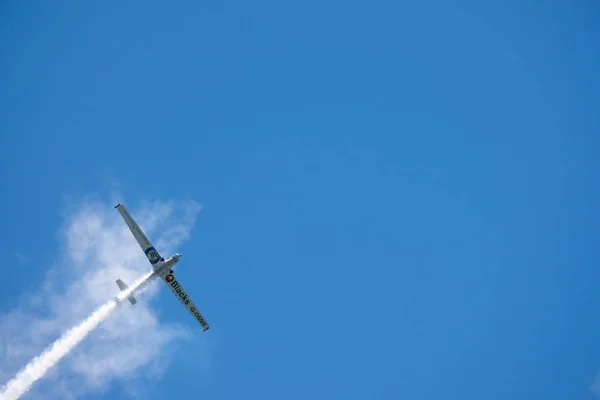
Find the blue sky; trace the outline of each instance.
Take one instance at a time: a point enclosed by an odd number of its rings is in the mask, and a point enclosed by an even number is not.
[[[77,387],[85,398],[127,398],[141,392],[145,398],[286,399],[594,399],[594,380],[600,368],[600,270],[596,259],[599,240],[600,63],[598,6],[593,1],[510,1],[492,5],[474,1],[381,2],[309,1],[300,2],[122,2],[110,6],[85,2],[5,3],[0,18],[0,169],[4,191],[0,203],[0,247],[11,282],[0,291],[0,314],[6,316],[28,305],[29,316],[41,311],[26,300],[53,281],[60,298],[60,279],[47,272],[68,259],[74,271],[94,271],[96,263],[75,262],[65,231],[100,217],[110,228],[93,230],[95,239],[123,224],[112,204],[123,200],[143,226],[156,204],[172,204],[181,212],[189,198],[202,206],[200,213],[178,219],[188,230],[172,250],[184,253],[176,274],[212,326],[205,334],[163,286],[140,304],[149,319],[135,333],[160,332],[161,347],[126,375],[117,370],[100,386],[83,388],[68,356],[41,387]],[[60,332],[36,340],[34,325],[28,344],[31,352],[51,342]],[[126,238],[105,248],[120,254],[131,247],[133,238]],[[81,351],[90,351],[100,338],[92,336]],[[130,309],[117,318],[136,318]],[[146,268],[142,254],[133,264]],[[3,335],[6,349],[15,336]],[[165,212],[162,222],[173,222],[173,216]],[[55,322],[61,333],[71,325]],[[147,371],[162,368],[159,378]]]

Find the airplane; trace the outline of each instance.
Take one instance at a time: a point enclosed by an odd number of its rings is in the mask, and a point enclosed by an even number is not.
[[[148,280],[152,279],[157,276],[160,276],[174,294],[178,297],[180,301],[199,323],[205,332],[210,327],[206,320],[176,278],[172,269],[181,259],[181,254],[176,253],[171,257],[166,259],[159,254],[140,227],[135,221],[122,203],[118,203],[115,207],[119,212],[125,221],[127,225],[153,267],[154,273]],[[121,291],[126,291],[129,287],[121,279],[117,279],[116,283]],[[129,302],[134,305],[138,302],[133,293],[128,298]]]

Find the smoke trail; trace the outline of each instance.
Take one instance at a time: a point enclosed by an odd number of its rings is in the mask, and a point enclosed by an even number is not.
[[[128,297],[133,292],[148,282],[149,278],[153,275],[153,271],[146,274],[135,282],[128,290],[124,291],[116,298],[109,301],[94,312],[86,319],[76,326],[72,328],[64,334],[38,356],[33,359],[11,380],[5,385],[4,390],[0,395],[0,400],[16,400],[30,389],[34,383],[45,375],[47,371],[65,356],[118,307],[120,303]]]

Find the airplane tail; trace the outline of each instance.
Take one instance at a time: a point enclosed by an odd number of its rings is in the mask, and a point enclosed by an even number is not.
[[[117,279],[116,282],[116,283],[121,291],[125,291],[125,290],[129,289],[129,286],[124,283],[121,279]],[[133,305],[135,305],[137,302],[136,298],[134,297],[133,292],[128,298],[129,302]]]

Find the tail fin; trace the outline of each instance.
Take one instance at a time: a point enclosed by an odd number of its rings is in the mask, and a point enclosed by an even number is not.
[[[122,280],[118,279],[117,278],[116,283],[121,291],[125,291],[125,290],[129,289],[129,286],[125,284]],[[138,302],[132,293],[128,298],[129,302],[133,305],[134,305]]]

